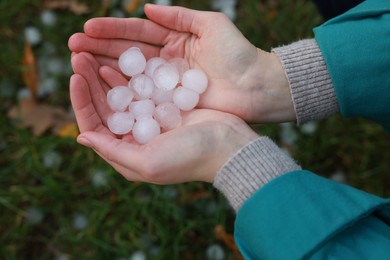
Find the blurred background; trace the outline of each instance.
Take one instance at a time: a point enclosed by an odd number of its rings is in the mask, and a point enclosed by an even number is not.
[[[127,182],[109,166],[90,150],[82,147],[75,142],[78,132],[70,105],[68,89],[68,81],[72,72],[67,41],[70,35],[82,30],[84,22],[92,17],[103,16],[126,17],[134,16],[144,17],[142,5],[146,2],[155,2],[168,5],[179,5],[201,10],[221,11],[227,14],[247,38],[256,46],[266,50],[301,39],[313,37],[312,28],[321,24],[323,20],[313,3],[308,0],[203,0],[195,1],[183,0],[163,1],[117,0],[88,1],[84,0],[1,0],[0,5],[0,240],[0,259],[130,259],[134,260],[151,259],[240,259],[232,238],[234,226],[234,213],[221,195],[209,185],[201,183],[161,186]],[[297,126],[293,124],[252,125],[258,132],[269,136],[288,152],[305,168],[332,179],[380,196],[390,197],[390,142],[381,127],[363,119],[347,119],[335,116],[329,119]]]

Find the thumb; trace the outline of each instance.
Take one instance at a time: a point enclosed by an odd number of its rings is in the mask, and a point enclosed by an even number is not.
[[[93,143],[88,137],[88,133],[87,132],[80,134],[77,138],[77,142],[82,145],[92,149],[94,148],[94,144]]]
[[[207,14],[210,14],[210,12],[199,11],[193,10],[187,8],[175,6],[167,6],[151,4],[145,4],[144,11],[147,17],[151,20],[170,29],[182,32],[189,32],[194,34],[198,36],[198,37],[202,35],[202,30],[209,21],[212,20]]]
[[[130,143],[117,138],[111,135],[97,132],[84,132],[77,137],[77,142],[96,151],[100,155],[104,158],[112,162],[120,164],[124,164],[128,162],[129,158],[136,159],[140,157],[139,149],[139,145]]]

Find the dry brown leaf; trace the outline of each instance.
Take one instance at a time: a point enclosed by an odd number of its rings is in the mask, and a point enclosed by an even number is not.
[[[218,225],[214,227],[214,232],[217,239],[225,243],[225,245],[229,248],[234,252],[238,259],[244,259],[242,255],[240,253],[236,244],[234,240],[234,236],[233,235],[226,232],[223,226],[219,225]]]
[[[100,12],[102,16],[106,16],[109,8],[110,6],[111,0],[102,0],[102,4],[100,10]]]
[[[75,122],[65,122],[62,124],[57,126],[54,130],[55,134],[63,138],[67,138],[67,137],[75,139],[78,135],[79,133],[77,125]]]
[[[91,10],[86,4],[82,3],[80,3],[76,0],[45,0],[43,3],[43,7],[49,9],[67,9],[78,15],[86,14],[91,12]]]
[[[129,15],[130,14],[136,11],[142,2],[142,0],[133,0],[133,1],[128,4],[127,3],[126,9],[126,11]]]
[[[74,0],[75,1],[71,1],[70,8],[70,10],[74,13],[78,15],[86,14],[91,12],[90,8],[86,5],[78,2]]]
[[[114,204],[118,202],[118,194],[114,192],[113,191],[109,197],[109,200],[111,204]]]
[[[19,100],[19,104],[11,108],[8,112],[8,116],[13,119],[17,121],[17,126],[21,128],[31,128],[34,135],[39,136],[46,132],[47,130],[52,129],[54,130],[54,133],[58,134],[60,131],[55,129],[61,129],[64,124],[70,123],[75,121],[73,116],[68,114],[63,108],[59,107],[55,107],[45,104],[39,104],[32,99],[27,97]]]
[[[22,74],[24,82],[30,91],[33,96],[34,100],[36,100],[38,84],[38,74],[35,56],[33,52],[32,47],[30,43],[26,41],[24,47],[24,51],[22,59]]]
[[[210,192],[203,190],[198,190],[200,191],[195,191],[185,195],[181,196],[180,201],[184,203],[189,202],[196,201],[204,199],[207,199],[211,197],[211,196]]]
[[[266,16],[269,21],[273,21],[277,16],[277,14],[278,14],[276,10],[271,10],[267,12]]]

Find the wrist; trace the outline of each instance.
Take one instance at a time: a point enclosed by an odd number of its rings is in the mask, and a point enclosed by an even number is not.
[[[207,166],[207,170],[202,171],[205,175],[201,177],[201,180],[206,182],[213,183],[218,170],[232,158],[237,152],[250,143],[259,138],[259,135],[241,119],[237,117],[230,119],[227,123],[214,128],[213,136],[217,136],[220,138],[215,138],[220,141],[213,144],[211,148],[211,144],[209,140],[205,140],[206,142],[205,146],[209,146],[209,149],[206,149],[208,153],[204,153],[205,159],[211,162],[212,166]],[[215,158],[211,160],[210,158]]]
[[[290,90],[289,83],[281,62],[276,54],[257,49],[257,57],[252,65],[247,70],[244,76],[245,80],[244,84],[249,85],[251,90],[249,99],[251,103],[247,121],[258,123],[267,122],[278,122],[295,121],[296,118]]]

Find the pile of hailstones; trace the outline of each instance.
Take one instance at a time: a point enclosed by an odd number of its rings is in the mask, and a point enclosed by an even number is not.
[[[120,71],[131,78],[127,86],[116,86],[107,92],[107,103],[114,112],[108,118],[107,123],[108,127],[112,133],[119,135],[127,134],[131,132],[135,140],[141,144],[145,144],[161,133],[161,130],[166,131],[171,130],[181,124],[181,111],[190,111],[199,103],[199,95],[205,91],[207,87],[208,81],[206,74],[202,71],[198,69],[190,69],[186,60],[181,58],[175,58],[167,61],[160,57],[153,57],[146,62],[145,57],[139,48],[132,47],[121,54],[118,60]]]

